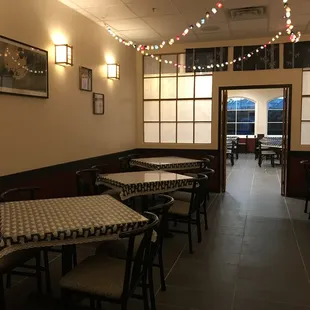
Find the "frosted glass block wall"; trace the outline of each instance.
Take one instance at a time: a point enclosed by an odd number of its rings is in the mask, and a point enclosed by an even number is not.
[[[160,55],[161,62],[156,61],[155,59],[148,56],[144,56],[144,104],[143,108],[144,120],[144,143],[189,143],[187,144],[211,143],[212,102],[212,74],[208,73],[204,73],[186,72],[183,66],[179,67],[172,65],[176,63],[181,64],[185,63],[185,54]]]
[[[304,145],[310,145],[310,71],[304,71],[303,73],[302,98],[302,106],[301,125],[301,144]]]

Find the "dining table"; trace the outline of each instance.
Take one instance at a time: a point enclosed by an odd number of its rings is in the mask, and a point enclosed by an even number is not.
[[[204,167],[205,163],[209,159],[201,160],[193,159],[180,157],[170,156],[165,157],[161,157],[139,158],[135,158],[130,160],[130,166],[134,166],[142,168],[149,170],[156,170],[175,171],[186,170],[199,169]]]
[[[93,196],[59,198],[8,202],[0,203],[0,258],[15,251],[21,251],[22,249],[62,246],[64,250],[78,244],[118,239],[121,232],[128,231],[144,226],[148,220],[143,216],[116,199],[108,195],[97,195]],[[71,257],[65,256],[70,255],[70,251],[66,251],[66,255],[63,252],[63,275],[72,268],[72,262]]]
[[[172,192],[182,188],[188,188],[192,186],[194,179],[194,177],[161,170],[159,171],[143,171],[127,172],[107,174],[99,174],[97,178],[97,185],[103,185],[119,191],[121,200],[125,200],[137,196],[142,196],[165,193]]]

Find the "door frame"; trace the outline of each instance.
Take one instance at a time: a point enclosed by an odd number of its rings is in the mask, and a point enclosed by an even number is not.
[[[218,149],[220,153],[220,158],[226,158],[225,149],[221,150],[221,145],[225,145],[225,142],[221,142],[221,137],[226,140],[227,132],[222,133],[222,123],[223,119],[222,110],[221,103],[222,105],[222,92],[231,90],[266,89],[275,89],[273,88],[284,89],[289,88],[289,96],[287,102],[286,110],[287,116],[286,118],[287,122],[288,135],[286,152],[289,153],[291,146],[291,122],[292,100],[292,91],[293,87],[292,84],[281,84],[267,85],[261,84],[259,85],[254,85],[232,86],[220,86],[218,89],[218,125]],[[220,192],[224,192],[226,187],[226,177],[225,179],[226,171],[226,165],[219,164],[220,178]],[[284,169],[286,178],[284,179],[285,184],[284,186],[286,191],[284,195],[286,197],[288,190],[287,186],[289,177],[288,161],[285,162]],[[227,111],[227,105],[224,110]],[[281,175],[283,172],[282,168]],[[221,159],[219,162],[221,163]],[[282,183],[281,186],[282,189]]]

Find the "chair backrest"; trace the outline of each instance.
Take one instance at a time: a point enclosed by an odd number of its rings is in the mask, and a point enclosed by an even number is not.
[[[204,200],[206,197],[207,186],[208,176],[203,173],[198,173],[195,178],[192,188],[191,192],[190,209],[189,211],[192,215],[195,211],[199,211],[202,204],[203,204]]]
[[[117,160],[119,160],[120,170],[122,172],[126,172],[130,171],[130,165],[129,163],[131,158],[128,156],[123,156],[125,157],[121,157]]]
[[[107,173],[106,171],[106,167],[109,165],[105,164],[100,164],[102,165],[97,165],[91,166],[91,169],[97,169],[98,171],[98,173],[102,174]]]
[[[129,159],[135,159],[140,157],[140,154],[130,154],[128,155]]]
[[[94,195],[98,194],[97,189],[96,182],[97,176],[99,172],[98,169],[92,168],[88,168],[90,169],[85,169],[77,171],[76,172],[76,181],[77,195],[80,196],[87,196]]]
[[[5,202],[15,201],[28,200],[34,200],[36,199],[35,194],[41,188],[37,187],[21,187],[17,188],[13,188],[8,190],[4,192],[0,195],[0,201]]]
[[[142,215],[148,219],[148,223],[141,228],[135,229],[128,232],[124,232],[119,235],[120,238],[129,238],[126,261],[125,275],[124,280],[123,293],[123,297],[128,298],[139,284],[143,275],[147,272],[147,267],[151,264],[152,260],[151,253],[151,244],[152,240],[153,232],[159,222],[158,217],[153,213],[148,212],[144,212]],[[140,235],[144,235],[138,249],[137,250],[134,256],[134,250],[135,238]]]
[[[155,229],[157,233],[157,240],[156,244],[161,246],[163,239],[163,238],[166,232],[168,223],[168,213],[170,208],[173,204],[174,202],[174,198],[170,196],[162,194],[158,194],[160,195],[156,195],[155,199],[150,202],[149,203],[147,209],[148,211],[153,213],[158,216],[159,220],[159,224],[158,225]]]

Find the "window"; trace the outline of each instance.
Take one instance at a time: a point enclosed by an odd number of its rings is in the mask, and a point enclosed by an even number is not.
[[[192,144],[207,143],[211,143],[212,90],[212,74],[206,72],[202,73],[191,72],[187,72],[183,66],[179,68],[170,64],[168,62],[185,64],[185,54],[176,54],[172,55],[161,55],[161,63],[148,56],[144,56],[144,104],[143,108],[144,114],[144,143],[187,143]]]
[[[229,98],[227,105],[227,135],[254,135],[255,129],[255,102],[247,98],[236,97],[232,98]]]
[[[268,124],[267,135],[272,135],[281,136],[282,134],[283,114],[283,97],[279,97],[268,102]]]

